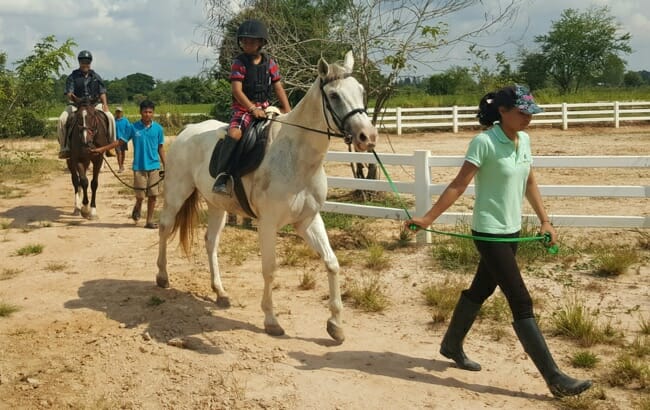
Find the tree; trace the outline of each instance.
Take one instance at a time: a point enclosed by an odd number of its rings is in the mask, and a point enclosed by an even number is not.
[[[605,59],[605,64],[601,75],[596,80],[596,84],[613,87],[617,87],[623,84],[626,63],[621,58],[614,54],[610,54]]]
[[[626,87],[638,87],[643,85],[644,84],[644,80],[639,72],[631,71],[629,71],[624,74],[624,78],[623,82]]]
[[[146,95],[155,88],[156,82],[153,77],[147,74],[139,73],[134,73],[126,76],[126,88],[127,92],[131,95],[138,94]]]
[[[445,95],[458,94],[476,89],[476,84],[471,76],[469,68],[456,66],[447,70],[443,73],[431,76],[428,81],[427,92],[433,95]]]
[[[547,61],[544,55],[540,53],[531,53],[524,51],[522,54],[520,66],[518,68],[519,74],[525,84],[529,86],[531,90],[535,90],[543,88],[547,82],[548,78],[548,72]]]
[[[552,23],[552,29],[548,34],[537,36],[534,41],[540,44],[551,77],[563,93],[576,92],[592,79],[597,78],[603,75],[608,59],[611,55],[618,56],[622,53],[631,53],[629,42],[631,37],[629,33],[620,33],[620,27],[606,6],[601,8],[591,8],[584,12],[573,9],[564,10],[559,20]]]
[[[34,46],[32,54],[16,62],[15,73],[5,68],[6,58],[6,53],[0,53],[0,137],[42,135],[45,130],[45,121],[42,114],[52,105],[54,100],[54,85],[64,67],[68,67],[67,58],[74,56],[71,48],[77,45],[72,39],[68,39],[58,47],[55,36],[47,36]]]

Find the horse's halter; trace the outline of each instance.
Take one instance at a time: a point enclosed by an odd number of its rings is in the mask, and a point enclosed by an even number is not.
[[[336,126],[343,137],[346,144],[351,144],[352,140],[352,135],[348,132],[346,132],[345,126],[347,121],[353,116],[360,113],[367,114],[366,108],[357,108],[350,111],[341,118],[333,108],[327,94],[324,90],[325,85],[332,81],[340,79],[340,77],[332,80],[326,81],[322,79],[320,81],[320,87],[323,103],[323,110],[328,129],[327,131],[328,137],[335,134],[330,134],[331,127],[327,113],[329,113]],[[352,75],[348,73],[343,76],[344,79]]]

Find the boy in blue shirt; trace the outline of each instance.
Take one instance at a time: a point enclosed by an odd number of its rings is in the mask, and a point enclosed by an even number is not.
[[[155,105],[152,101],[146,100],[140,104],[141,119],[130,126],[126,135],[119,136],[116,141],[108,145],[92,150],[100,154],[121,144],[125,144],[132,140],[133,146],[133,159],[134,183],[136,202],[132,211],[132,219],[137,222],[140,218],[142,202],[147,196],[147,219],[144,228],[155,229],[159,226],[153,220],[157,197],[161,192],[161,181],[164,174],[165,159],[164,146],[164,132],[162,126],[153,120]]]
[[[115,123],[116,137],[119,138],[128,134],[130,131],[131,124],[128,120],[123,114],[123,110],[121,106],[117,106],[115,110]],[[119,168],[118,172],[123,172],[124,170],[125,153],[128,149],[128,144],[124,143],[126,144],[121,144],[116,147],[115,150],[117,154],[117,159]]]

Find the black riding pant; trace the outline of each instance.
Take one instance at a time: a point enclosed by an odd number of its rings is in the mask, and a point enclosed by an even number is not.
[[[480,254],[480,261],[475,275],[469,289],[463,291],[464,295],[474,303],[481,304],[494,292],[497,285],[502,290],[509,304],[514,320],[526,319],[534,317],[532,301],[518,267],[515,256],[517,251],[518,242],[491,242],[475,240],[475,245]],[[474,236],[510,238],[515,238],[519,236],[519,232],[512,234],[505,235],[489,234],[472,231]]]

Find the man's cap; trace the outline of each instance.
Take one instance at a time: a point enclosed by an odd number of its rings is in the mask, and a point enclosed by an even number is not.
[[[119,111],[123,112],[123,110],[122,106],[117,106],[115,109],[116,112]]]

